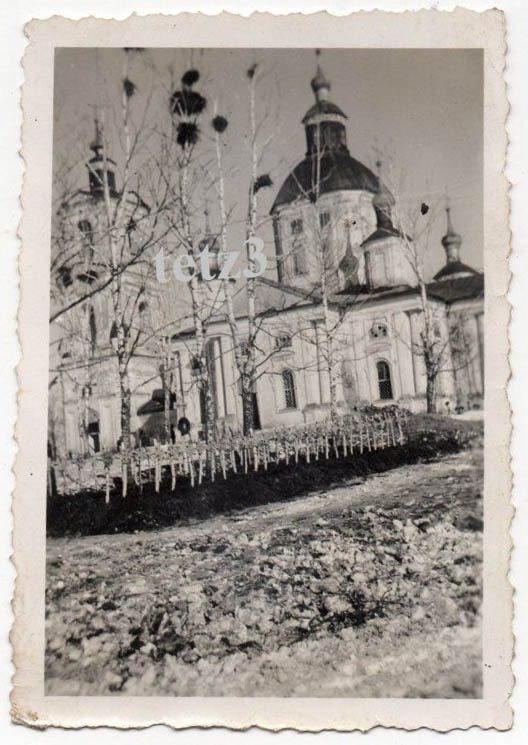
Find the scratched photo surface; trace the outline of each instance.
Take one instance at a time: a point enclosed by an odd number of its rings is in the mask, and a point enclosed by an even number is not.
[[[481,49],[203,49],[62,47],[55,49],[49,359],[45,659],[45,691],[48,696],[200,696],[472,699],[483,696],[481,618],[482,584],[484,385],[483,161],[483,54]]]

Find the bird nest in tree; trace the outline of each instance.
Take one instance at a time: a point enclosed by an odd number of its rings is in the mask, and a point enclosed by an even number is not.
[[[176,91],[171,95],[170,104],[172,113],[178,116],[196,116],[203,112],[206,106],[206,99],[199,93],[195,91],[185,89]]]

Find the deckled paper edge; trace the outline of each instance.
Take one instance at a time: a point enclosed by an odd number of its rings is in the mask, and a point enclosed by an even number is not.
[[[454,11],[358,12],[342,18],[323,13],[289,16],[254,13],[249,18],[225,13],[214,16],[184,13],[177,16],[132,16],[124,21],[89,19],[73,21],[56,16],[46,21],[33,21],[25,28],[30,41],[23,62],[26,78],[21,96],[24,114],[22,155],[26,166],[22,195],[23,215],[19,232],[22,243],[20,258],[21,298],[18,318],[22,357],[19,367],[19,415],[15,432],[19,447],[15,469],[13,556],[17,574],[14,604],[15,622],[11,636],[15,669],[12,708],[13,721],[41,728],[50,726],[73,727],[106,725],[120,728],[143,727],[164,723],[175,728],[222,726],[240,730],[255,726],[267,729],[364,731],[376,726],[416,729],[426,727],[441,731],[472,727],[508,729],[513,715],[508,701],[512,685],[512,590],[508,577],[511,536],[510,412],[506,391],[509,375],[507,330],[510,308],[506,295],[509,284],[508,182],[505,176],[507,98],[503,77],[506,51],[504,14],[496,9],[479,13],[458,8]],[[485,157],[486,383],[486,454],[485,493],[484,698],[479,700],[375,699],[327,699],[91,697],[44,697],[43,687],[45,544],[46,425],[49,287],[48,282],[51,195],[53,46],[120,46],[125,44],[132,46],[187,46],[191,37],[195,46],[266,46],[264,40],[273,38],[273,46],[320,46],[485,47],[489,62],[485,66]],[[426,23],[433,13],[434,23]]]

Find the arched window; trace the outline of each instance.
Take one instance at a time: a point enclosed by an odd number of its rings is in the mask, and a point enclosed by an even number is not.
[[[89,220],[85,219],[81,219],[78,223],[78,229],[82,234],[87,251],[86,255],[87,261],[91,264],[94,260],[95,254],[93,229]],[[95,279],[96,277],[91,278],[88,274],[86,280]]]
[[[295,384],[293,372],[289,369],[282,370],[282,380],[284,392],[285,409],[296,409],[297,407]]]
[[[78,223],[78,228],[87,242],[91,244],[93,241],[93,231],[91,223],[85,219],[81,219]]]
[[[303,222],[301,218],[298,218],[291,221],[292,247],[291,256],[292,254],[292,272],[294,276],[304,274],[306,271],[305,253],[303,235]]]
[[[149,309],[149,305],[148,305],[147,301],[140,301],[138,305],[138,311],[139,321],[141,324],[145,324],[147,322],[149,313],[148,314]]]
[[[321,230],[324,230],[329,226],[330,222],[330,213],[328,212],[323,212],[319,214],[319,218],[320,226]]]
[[[389,364],[382,360],[377,362],[377,369],[379,392],[380,399],[385,400],[389,400],[393,398],[391,375]]]

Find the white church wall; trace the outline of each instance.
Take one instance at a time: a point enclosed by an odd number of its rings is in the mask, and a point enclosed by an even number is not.
[[[449,323],[457,332],[454,343],[453,356],[454,365],[456,370],[457,404],[464,409],[483,405],[484,376],[483,363],[483,320],[484,306],[481,297],[452,304],[449,316]]]
[[[406,254],[406,249],[402,241],[395,236],[368,242],[364,249],[367,282],[373,287],[382,287],[403,285],[416,286],[416,277]]]
[[[321,268],[318,253],[318,242],[321,237],[326,237],[317,224],[320,215],[325,213],[330,216],[327,229],[327,244],[332,266],[336,268],[332,273],[335,282],[343,281],[338,279],[337,267],[345,254],[348,239],[354,248],[359,262],[359,282],[365,282],[364,261],[360,245],[376,228],[376,218],[372,203],[373,196],[370,192],[354,191],[337,191],[321,195],[316,206],[307,200],[302,200],[281,208],[276,213],[280,224],[281,246],[283,258],[283,281],[287,284],[298,286],[321,283]],[[295,271],[295,250],[296,240],[302,245],[305,271],[300,274]],[[292,222],[302,220],[303,233],[297,234],[292,233]]]

